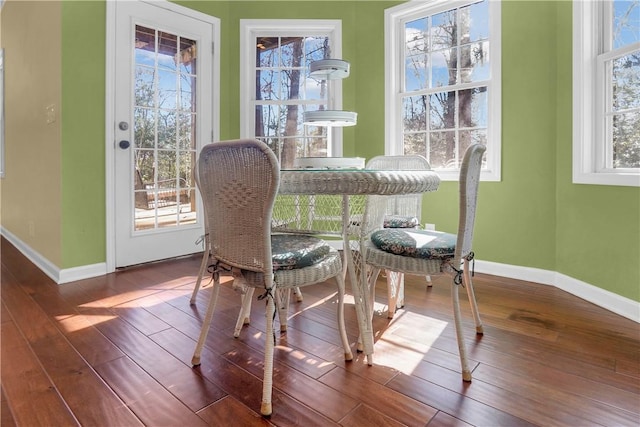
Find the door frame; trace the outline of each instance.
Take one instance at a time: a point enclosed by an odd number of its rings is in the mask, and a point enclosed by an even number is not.
[[[116,219],[115,208],[116,199],[115,184],[115,148],[116,142],[115,87],[116,69],[115,65],[116,45],[116,9],[118,1],[106,1],[106,59],[105,82],[105,151],[106,221],[106,273],[114,272],[116,263],[116,240],[115,223]],[[212,130],[211,141],[219,140],[220,74],[220,19],[170,2],[166,0],[133,0],[141,3],[145,3],[177,13],[207,22],[212,24],[213,28],[213,79],[211,83],[212,91]],[[200,202],[198,202],[198,216],[203,215]]]

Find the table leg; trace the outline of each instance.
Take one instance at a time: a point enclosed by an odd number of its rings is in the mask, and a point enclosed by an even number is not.
[[[370,299],[370,292],[366,275],[366,266],[364,263],[364,259],[361,255],[360,240],[355,241],[351,239],[350,232],[351,215],[349,199],[349,195],[343,195],[342,215],[343,227],[343,245],[344,257],[346,261],[346,268],[352,288],[359,327],[360,335],[360,340],[362,340],[362,349],[366,356],[368,365],[373,365],[373,331],[371,317],[372,309]]]

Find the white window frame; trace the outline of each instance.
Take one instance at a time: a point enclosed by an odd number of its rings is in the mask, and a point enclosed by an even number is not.
[[[478,0],[428,0],[426,1],[411,1],[385,10],[385,155],[403,155],[402,120],[402,102],[401,81],[403,66],[403,23],[408,19],[415,19],[478,2]],[[501,181],[501,10],[501,1],[489,1],[489,36],[491,53],[490,70],[490,80],[488,84],[488,109],[486,167],[481,170],[481,181]],[[457,181],[459,177],[459,170],[448,170],[437,171],[442,181]]]
[[[256,68],[255,57],[255,41],[257,37],[267,37],[308,36],[327,35],[329,39],[332,58],[341,58],[342,52],[342,20],[314,20],[302,19],[262,20],[240,19],[240,134],[241,138],[255,138],[255,116],[254,112],[255,94],[255,72]],[[327,148],[327,156],[339,157],[343,154],[342,131],[341,127],[331,127],[330,144]],[[342,109],[342,84],[340,80],[332,80],[331,92],[328,101],[329,108],[338,110]]]
[[[606,159],[609,153],[605,122],[605,98],[607,78],[604,71],[604,63],[605,55],[601,55],[605,32],[608,28],[603,18],[606,12],[602,1],[573,1],[573,183],[624,186],[640,186],[640,171],[633,169],[608,169]],[[629,51],[638,49],[638,43],[630,46]]]

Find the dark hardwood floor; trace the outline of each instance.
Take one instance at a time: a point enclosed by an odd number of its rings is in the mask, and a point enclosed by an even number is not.
[[[255,301],[250,324],[236,340],[232,335],[239,299],[228,282],[223,287],[200,369],[192,369],[190,361],[211,287],[201,290],[196,308],[188,304],[200,260],[199,256],[135,267],[102,277],[57,286],[2,238],[1,305],[1,426],[181,426],[383,426],[523,426],[636,426],[640,424],[640,325],[550,286],[478,274],[474,281],[486,334],[476,337],[466,298],[462,296],[466,340],[473,367],[473,383],[462,383],[449,299],[449,278],[442,275],[428,291],[421,278],[407,278],[406,306],[389,322],[384,309],[385,283],[379,280],[375,320],[375,366],[367,366],[361,354],[353,362],[345,363],[336,330],[334,285],[326,284],[304,288],[304,302],[291,304],[288,333],[278,336],[275,355],[273,416],[265,420],[259,415],[264,341],[264,303]],[[346,312],[348,336],[354,346],[358,328],[351,299],[347,299]]]

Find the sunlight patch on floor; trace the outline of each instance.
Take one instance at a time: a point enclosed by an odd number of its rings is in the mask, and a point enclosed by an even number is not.
[[[448,322],[412,312],[397,313],[391,324],[377,340],[375,344],[374,356],[377,364],[388,366],[406,374],[410,375],[424,358],[425,354],[429,351],[448,325]],[[417,323],[420,327],[416,328]]]

